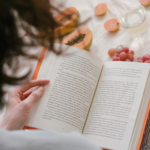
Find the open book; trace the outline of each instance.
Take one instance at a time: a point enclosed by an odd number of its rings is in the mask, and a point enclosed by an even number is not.
[[[141,140],[141,135],[144,131],[143,129],[144,119],[148,114],[147,108],[148,108],[150,93],[149,91],[150,87],[150,83],[149,68],[146,64],[130,62],[112,62],[104,63],[100,58],[89,52],[72,47],[62,45],[61,48],[63,52],[62,54],[57,56],[52,52],[44,50],[43,51],[36,70],[34,74],[34,79],[50,79],[50,84],[45,87],[45,92],[41,98],[36,102],[31,111],[28,121],[26,125],[35,128],[60,132],[69,132],[76,131],[82,133],[87,138],[105,149],[120,150],[139,150],[140,147],[139,142]],[[58,48],[58,44],[54,45]]]

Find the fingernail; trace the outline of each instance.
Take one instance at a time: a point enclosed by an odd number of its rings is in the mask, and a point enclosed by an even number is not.
[[[39,87],[38,90],[39,92],[43,92],[44,90],[44,88],[43,87]]]
[[[50,83],[50,80],[47,80],[48,83]]]

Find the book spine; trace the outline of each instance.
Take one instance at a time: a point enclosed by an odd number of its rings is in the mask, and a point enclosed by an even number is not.
[[[149,102],[146,113],[145,118],[143,123],[143,127],[142,128],[141,133],[137,147],[137,149],[135,150],[140,150],[140,149],[142,142],[145,129],[147,121],[149,116],[150,108],[150,99]]]

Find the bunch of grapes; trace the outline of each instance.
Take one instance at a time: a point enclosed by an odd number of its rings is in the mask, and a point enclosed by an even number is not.
[[[128,47],[118,46],[120,47],[114,48],[109,49],[108,54],[111,58],[112,56],[112,60],[115,61],[126,61],[130,62],[134,60],[134,51],[133,50],[129,50],[129,48]]]
[[[136,62],[146,63],[150,63],[150,54],[146,54],[142,57],[138,57]]]

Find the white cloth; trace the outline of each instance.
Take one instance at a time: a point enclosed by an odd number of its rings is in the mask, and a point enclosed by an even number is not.
[[[135,51],[135,59],[136,61],[137,57],[141,56],[147,53],[150,53],[150,33],[147,39],[145,37],[144,39],[140,41],[134,40],[131,36],[127,34],[125,30],[121,27],[120,28],[118,32],[110,33],[104,29],[104,23],[109,19],[113,18],[117,18],[131,10],[140,4],[139,0],[54,0],[55,4],[55,6],[58,6],[58,2],[59,3],[63,4],[64,7],[61,6],[57,9],[61,8],[61,10],[62,10],[67,7],[71,7],[72,6],[77,8],[80,14],[80,22],[84,22],[86,19],[91,18],[89,22],[85,24],[78,28],[84,27],[88,28],[92,31],[93,35],[93,40],[91,48],[91,52],[95,53],[97,55],[105,62],[111,61],[111,59],[107,54],[109,49],[118,47],[119,45],[128,46],[130,49]],[[95,6],[100,3],[105,3],[108,5],[108,9],[105,15],[103,16],[96,16],[94,12],[94,10]],[[147,17],[150,25],[150,6],[146,7],[145,8],[147,13]]]
[[[95,145],[86,139],[81,136],[80,134],[75,132],[66,134],[52,132],[46,131],[8,131],[0,130],[0,150],[102,150],[98,147],[100,146]]]
[[[73,6],[77,8],[80,14],[80,21],[81,23],[87,19],[91,18],[89,22],[85,24],[80,26],[79,28],[84,27],[88,28],[92,31],[93,35],[93,42],[91,47],[91,51],[101,58],[105,62],[111,61],[111,59],[107,53],[110,48],[114,48],[120,45],[128,46],[131,49],[135,51],[135,59],[140,56],[150,52],[150,36],[140,41],[135,41],[127,34],[122,27],[118,32],[112,33],[107,32],[104,28],[104,22],[111,18],[116,18],[120,17],[120,15],[124,14],[130,10],[136,5],[139,5],[139,0],[53,0],[53,2],[58,8],[62,10],[65,8]],[[60,149],[63,150],[69,150],[69,148],[72,150],[78,149],[78,150],[82,149],[91,150],[89,149],[96,150],[99,148],[93,145],[89,142],[88,142],[79,135],[75,133],[67,134],[52,133],[43,131],[36,131],[30,132],[18,131],[10,132],[4,131],[0,131],[0,149],[3,150],[13,150],[12,145],[15,147],[14,150],[27,150],[31,149],[42,150],[40,149],[47,150],[47,149],[54,150]],[[104,16],[95,16],[94,11],[95,6],[100,3],[107,3],[108,7],[108,10]],[[146,7],[148,21],[150,22],[150,7]],[[5,142],[5,147],[1,147],[2,142]],[[58,7],[58,3],[64,4],[62,6]],[[0,119],[1,120],[2,116]]]

